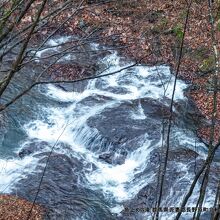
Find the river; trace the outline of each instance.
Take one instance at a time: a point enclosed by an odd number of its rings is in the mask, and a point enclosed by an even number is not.
[[[109,76],[68,85],[42,85],[38,86],[8,109],[6,116],[8,123],[7,128],[1,136],[0,180],[0,192],[5,193],[12,193],[33,201],[49,152],[53,150],[37,199],[38,203],[42,204],[48,208],[47,219],[95,220],[118,219],[151,219],[152,212],[133,212],[129,215],[125,211],[143,207],[155,207],[158,190],[157,182],[159,169],[161,148],[164,143],[162,136],[164,122],[164,130],[166,135],[170,101],[173,87],[174,78],[168,65],[155,66],[139,65]],[[174,117],[172,128],[170,145],[171,149],[161,207],[180,206],[181,201],[192,181],[196,170],[204,159],[207,152],[206,148],[195,135],[195,125],[191,116],[197,112],[195,108],[185,95],[185,91],[190,87],[183,80],[178,80],[175,94]],[[114,72],[132,64],[119,56],[116,51],[112,51],[97,61],[102,74]],[[6,95],[6,99],[19,90],[19,83],[28,82],[28,73],[24,71],[23,81],[16,81]],[[204,206],[209,207],[213,206],[214,192],[210,185]],[[56,44],[69,40],[63,37],[49,41],[48,45],[56,46]],[[194,206],[199,187],[197,186],[193,195],[187,205]],[[67,54],[60,62],[70,63],[76,58]],[[175,213],[161,213],[161,219],[172,219]],[[46,48],[36,55],[36,65],[40,63],[40,59],[47,50]],[[191,219],[192,214],[184,212],[183,219]],[[91,49],[98,50],[99,44],[90,44]],[[202,218],[207,219],[207,213],[203,213]],[[53,47],[54,52],[59,47]]]

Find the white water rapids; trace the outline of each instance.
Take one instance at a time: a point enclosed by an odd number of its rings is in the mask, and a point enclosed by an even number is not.
[[[85,88],[66,91],[54,85],[42,86],[38,88],[49,99],[66,104],[62,106],[47,107],[47,103],[41,108],[44,115],[44,119],[29,121],[24,125],[24,129],[29,139],[34,139],[45,141],[53,145],[58,140],[71,146],[71,152],[66,152],[61,148],[55,148],[55,151],[70,154],[83,162],[85,168],[82,171],[82,179],[79,179],[79,184],[83,184],[90,189],[101,191],[105,197],[111,199],[111,211],[119,215],[123,208],[123,202],[134,198],[139,191],[148,184],[154,182],[157,177],[155,171],[144,172],[148,165],[150,154],[154,149],[159,148],[162,144],[162,139],[158,140],[154,145],[146,132],[144,139],[140,140],[140,147],[131,151],[129,151],[123,164],[111,164],[99,159],[99,154],[102,150],[102,139],[97,129],[89,127],[87,124],[88,119],[100,114],[107,109],[116,108],[123,103],[148,97],[168,105],[172,93],[174,78],[171,74],[168,66],[160,66],[154,67],[142,66],[138,66],[131,69],[125,70],[111,76],[90,80]],[[0,159],[0,191],[9,194],[15,182],[25,177],[26,173],[34,171],[38,163],[37,158],[30,155],[21,159],[15,158],[8,160]],[[109,67],[103,74],[121,69],[131,64],[121,62],[120,57],[114,52],[99,61]],[[180,142],[187,145],[188,148],[193,148],[195,141],[195,136],[186,134],[183,129],[175,130],[174,137]],[[176,192],[171,189],[168,197],[163,201],[163,205],[170,206],[179,205],[182,197],[184,188],[180,192]],[[184,174],[179,181],[190,183],[195,175],[187,169],[189,164],[184,164],[180,162],[173,165]],[[138,108],[134,108],[132,112],[126,113],[128,118],[132,118],[135,120],[148,120],[148,119],[140,102]],[[175,101],[185,100],[184,91],[188,86],[182,81],[178,79],[175,94]],[[213,198],[207,197],[205,203],[206,208],[212,206]],[[62,38],[58,41],[51,41],[52,46],[62,42]],[[193,204],[197,192],[190,200],[188,204]],[[171,219],[171,215],[163,214],[163,219]],[[96,101],[92,102],[83,101],[91,97]],[[42,57],[46,49],[37,54],[38,57]],[[204,149],[204,145],[200,144],[200,149]],[[95,141],[90,144],[92,136]],[[204,150],[201,150],[201,158],[203,155]],[[68,54],[66,60],[71,60]],[[144,220],[150,214],[146,213]],[[27,140],[22,143],[19,150]],[[41,151],[48,151],[48,149],[44,149]],[[113,156],[117,157],[118,152]],[[93,48],[98,46],[93,44]],[[97,169],[92,169],[93,165]],[[66,37],[64,41],[69,40]]]

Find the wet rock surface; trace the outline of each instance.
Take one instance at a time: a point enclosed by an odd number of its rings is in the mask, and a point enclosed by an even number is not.
[[[83,216],[90,219],[109,219],[113,219],[111,214],[107,207],[102,197],[98,194],[88,189],[81,187],[79,183],[79,173],[83,169],[83,164],[75,158],[75,159],[63,154],[52,153],[43,178],[40,188],[39,186],[42,175],[49,153],[42,153],[39,155],[41,158],[35,172],[26,176],[26,178],[22,179],[17,183],[13,192],[15,194],[30,201],[34,201],[35,196],[37,195],[36,203],[38,203],[46,207],[47,211],[45,219],[65,219],[80,218]]]
[[[160,139],[162,127],[162,121],[167,126],[170,113],[169,106],[166,105],[157,100],[149,98],[144,98],[139,100],[133,100],[125,103],[125,102],[114,108],[107,108],[98,115],[99,116],[91,117],[87,120],[87,123],[90,127],[95,128],[98,130],[101,136],[106,138],[114,145],[121,146],[126,143],[128,144],[125,149],[128,149],[130,145],[133,149],[137,148],[128,143],[133,140],[145,134],[148,134],[148,137],[152,140],[156,140]],[[195,106],[188,104],[190,110],[189,114],[186,109],[179,107],[179,111],[176,110],[173,114],[174,124],[175,126],[179,126],[181,128],[188,128],[193,126],[192,124],[193,122],[188,123],[191,119],[191,115],[199,115],[199,113]],[[143,114],[142,118],[137,118],[141,115],[139,108],[141,107],[143,110]],[[184,122],[183,118],[187,118]]]
[[[22,149],[18,152],[18,156],[22,159],[30,155],[40,160],[34,172],[28,174],[15,185],[12,193],[32,201],[38,193],[36,202],[46,207],[48,211],[45,219],[77,219],[102,220],[119,219],[124,220],[145,219],[143,214],[136,212],[132,213],[128,216],[125,209],[121,212],[121,216],[112,215],[109,208],[109,203],[103,195],[103,191],[93,190],[84,184],[83,180],[85,172],[89,170],[91,164],[91,170],[99,169],[92,163],[84,163],[83,157],[78,157],[73,154],[74,147],[64,143],[59,143],[54,149],[53,153],[50,156],[50,152],[53,147],[51,143],[34,139],[25,144]],[[166,131],[167,121],[170,115],[170,99],[158,100],[151,98],[141,98],[133,100],[117,102],[114,106],[109,106],[99,113],[88,118],[87,124],[90,129],[95,131],[87,142],[85,148],[96,154],[98,162],[103,162],[109,166],[113,165],[117,166],[125,163],[127,157],[141,146],[146,137],[151,141],[151,149],[161,140],[162,122],[164,122]],[[175,110],[173,116],[173,124],[172,128],[175,134],[180,130],[179,134],[171,136],[171,148],[164,188],[164,198],[173,198],[182,193],[180,189],[184,190],[190,183],[188,179],[184,177],[188,171],[182,170],[177,166],[173,166],[174,161],[176,165],[189,164],[189,168],[189,172],[195,172],[195,166],[200,167],[203,161],[198,159],[196,166],[194,162],[199,155],[192,150],[184,148],[185,144],[182,144],[179,138],[182,134],[183,129],[186,134],[192,135],[191,130],[197,127],[195,123],[200,116],[200,114],[191,101],[182,101],[174,104]],[[123,201],[122,205],[131,209],[143,207],[154,207],[156,202],[156,196],[158,192],[157,176],[161,159],[162,151],[159,147],[150,151],[150,156],[146,160],[147,166],[142,172],[137,174],[134,178],[143,180],[152,176],[154,177],[153,181],[146,182],[145,186],[141,188],[133,198],[127,201]],[[82,69],[88,75],[92,75],[97,71],[96,58],[101,56],[92,52],[89,54],[82,53],[78,58],[72,56],[70,60],[60,62],[60,65],[66,65],[72,61],[76,65],[80,65]],[[114,101],[114,97],[108,96],[101,93],[88,96],[77,103],[74,115],[78,117],[80,113],[80,109],[86,106],[85,115],[87,110],[95,106],[100,106]],[[108,92],[123,95],[129,92],[125,87],[116,87],[110,86],[101,79],[95,83],[96,89],[108,88]],[[60,84],[56,86],[66,92],[70,92],[74,91],[79,92],[84,91],[88,82],[84,82],[80,84]],[[50,157],[40,188],[39,186],[44,169],[48,156]],[[67,107],[64,101],[52,101],[58,106]],[[123,79],[125,84],[129,84],[133,80],[129,77]],[[37,94],[36,99],[45,105],[43,98]],[[26,104],[31,108],[33,104],[31,99]],[[151,81],[155,83],[158,79],[153,75]],[[174,194],[170,193],[170,188],[173,189]],[[26,113],[22,117],[25,122]],[[86,135],[81,139],[87,139]],[[68,107],[72,102],[68,103]],[[213,185],[215,181],[213,178]]]
[[[32,140],[27,143],[19,150],[18,155],[20,158],[24,158],[24,157],[35,153],[40,152],[43,150],[45,150],[51,147],[48,143],[44,141]]]
[[[138,110],[138,100],[135,102],[131,102],[123,103],[117,107],[113,108],[106,109],[97,116],[93,118],[92,116],[87,122],[88,125],[95,128],[100,132],[101,136],[108,138],[113,144],[121,145],[126,142],[144,134],[149,132],[152,133],[148,136],[154,138],[155,134],[159,136],[161,135],[156,133],[160,130],[161,122],[157,120],[158,115],[156,111],[160,111],[162,106],[158,105],[155,109],[152,105],[145,110],[145,114],[151,114],[151,116],[145,120],[137,120],[132,118],[132,113]]]
[[[174,161],[180,164],[189,164],[189,170],[194,171],[196,164],[192,161],[199,155],[192,150],[180,148],[178,149],[171,149],[169,155],[168,163],[167,167],[166,176],[164,183],[163,193],[163,197],[169,199],[163,204],[167,204],[160,206],[167,207],[172,207],[172,197],[176,197],[176,195],[181,194],[182,190],[187,189],[191,181],[184,177],[188,171],[182,171],[177,167],[172,165]],[[149,217],[152,213],[146,212],[146,207],[147,208],[153,210],[150,208],[156,207],[157,198],[156,195],[158,195],[159,187],[160,187],[156,181],[153,181],[142,188],[134,198],[128,201],[123,204],[125,209],[121,212],[122,216],[116,219],[122,220],[129,219],[129,220],[138,219],[142,220]],[[148,162],[147,170],[146,168],[143,173],[149,173],[156,176],[155,180],[157,180],[159,172],[159,163],[160,165],[162,160],[161,155],[162,149],[156,149],[151,152],[150,157],[150,162]],[[169,188],[173,189],[171,195]],[[197,169],[201,166],[197,165]],[[145,211],[140,211],[141,209],[144,210],[145,208]],[[181,219],[185,219],[183,216]],[[200,219],[206,219],[204,217]],[[182,179],[182,181],[178,180]]]
[[[93,118],[89,118],[87,122],[88,125],[97,129],[101,135],[107,139],[114,146],[110,152],[99,155],[100,159],[105,161],[108,163],[113,164],[113,159],[116,151],[122,147],[124,147],[126,153],[133,151],[139,147],[138,140],[142,139],[147,133],[152,145],[156,144],[156,140],[160,139],[161,135],[162,120],[168,121],[169,115],[169,107],[156,100],[145,98],[144,99],[136,100],[121,104],[113,109],[106,109],[99,115]],[[164,187],[164,198],[169,198],[169,196],[176,196],[183,193],[180,189],[188,188],[191,181],[183,176],[189,172],[195,173],[195,169],[201,167],[202,159],[200,163],[196,164],[198,154],[193,150],[185,148],[180,142],[175,135],[171,138],[171,147],[168,159],[168,164]],[[148,184],[138,192],[138,194],[131,200],[123,204],[126,209],[121,212],[122,216],[116,218],[121,220],[128,219],[138,219],[142,220],[145,218],[143,213],[134,211],[135,212],[127,212],[127,210],[134,210],[143,207],[147,208],[155,207],[156,201],[156,196],[159,189],[155,177],[154,181]],[[189,131],[197,126],[194,122],[193,118],[202,117],[191,101],[186,103],[175,103],[174,122],[174,131],[178,128],[188,129]],[[143,171],[141,175],[147,174],[158,175],[159,165],[166,154],[159,148],[150,152],[150,158],[148,162],[147,168]],[[140,119],[132,118],[131,115],[137,110],[140,104],[146,117],[147,118]],[[173,166],[174,161],[177,164],[188,164],[189,171],[181,171],[180,167]],[[174,195],[169,195],[170,188],[173,188]]]

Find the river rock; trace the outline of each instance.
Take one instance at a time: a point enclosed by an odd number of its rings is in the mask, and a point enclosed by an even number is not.
[[[124,163],[127,155],[127,151],[124,150],[124,151],[121,150],[117,152],[116,150],[109,152],[100,154],[99,157],[99,159],[105,161],[107,163],[115,165],[120,165]]]
[[[152,117],[150,117],[145,120],[138,120],[131,117],[133,112],[137,111],[138,107],[138,100],[133,102],[129,102],[123,103],[113,109],[111,108],[107,108],[103,111],[97,116],[89,118],[87,123],[90,127],[95,128],[99,131],[100,135],[106,138],[108,138],[113,145],[121,145],[128,141],[129,141],[142,135],[148,133],[150,138],[155,136],[160,137],[160,133],[161,121],[157,120],[158,116],[158,112],[162,105],[155,106],[149,105],[149,108],[145,110],[145,114],[151,114]]]
[[[206,123],[205,120],[206,120],[205,118],[198,109],[194,102],[193,102],[189,97],[187,101],[180,101],[174,104],[174,107],[178,114],[179,121],[181,121],[181,126],[183,126],[188,129],[192,129],[194,130],[200,126],[202,124]]]
[[[188,170],[193,170],[195,164],[191,163],[193,159],[199,155],[191,150],[184,149],[180,148],[181,149],[171,149],[169,155],[167,168],[166,175],[164,180],[163,197],[168,200],[164,203],[166,207],[173,207],[177,204],[175,198],[180,197],[184,193],[186,188],[191,184],[191,180],[183,178],[187,171],[182,170],[177,166],[173,166],[173,164],[188,164],[192,167]],[[157,201],[158,192],[159,190],[159,186],[157,182],[158,178],[158,173],[159,169],[158,167],[162,159],[160,153],[162,149],[154,149],[150,154],[150,159],[147,166],[142,175],[147,174],[152,174],[152,175],[156,174],[153,181],[149,183],[146,182],[146,186],[141,189],[134,198],[128,201],[123,204],[125,208],[121,213],[121,217],[118,218],[118,220],[123,220],[128,219],[130,220],[137,219],[143,220],[142,219],[148,218],[143,216],[147,213],[138,211],[134,211],[143,208],[154,208]],[[173,190],[170,194],[170,190],[171,186]]]
[[[83,92],[85,89],[88,83],[86,80],[85,81],[81,81],[76,83],[60,83],[56,85],[59,89],[60,88],[66,92]]]
[[[83,217],[88,219],[101,220],[105,219],[109,220],[113,219],[111,214],[101,196],[95,192],[86,188],[82,188],[78,182],[83,165],[78,159],[62,154],[56,153],[52,153],[44,175],[42,183],[39,189],[39,185],[43,170],[49,153],[41,153],[41,159],[35,173],[27,174],[26,178],[22,179],[17,183],[13,192],[15,194],[32,202],[37,194],[36,203],[43,205],[47,210],[46,218],[51,220],[60,219],[75,219]]]
[[[42,151],[43,150],[49,149],[51,147],[49,143],[44,141],[33,140],[31,141],[27,142],[29,143],[24,144],[24,146],[19,150],[18,155],[20,158],[24,158],[24,157],[35,153],[38,152],[38,153]]]

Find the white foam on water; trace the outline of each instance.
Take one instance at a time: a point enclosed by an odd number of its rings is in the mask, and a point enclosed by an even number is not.
[[[135,196],[137,192],[147,184],[154,180],[155,174],[151,173],[145,175],[140,179],[136,180],[135,176],[143,172],[147,165],[148,158],[151,151],[151,143],[147,137],[142,146],[136,150],[129,153],[124,163],[120,165],[112,165],[98,159],[96,153],[86,148],[91,137],[96,134],[90,132],[91,128],[85,126],[87,119],[100,113],[106,108],[112,107],[116,107],[124,101],[138,99],[147,97],[155,99],[163,99],[165,96],[171,99],[174,77],[170,73],[170,68],[167,66],[149,67],[137,66],[128,71],[124,70],[116,74],[98,79],[90,80],[85,90],[81,92],[67,92],[52,85],[48,86],[48,90],[47,95],[52,99],[71,103],[69,107],[55,108],[46,109],[48,116],[46,122],[38,121],[32,122],[24,126],[29,137],[41,139],[50,142],[54,142],[56,137],[58,137],[64,126],[69,123],[65,131],[60,138],[60,141],[67,143],[72,146],[73,151],[83,154],[83,158],[90,164],[93,163],[97,169],[96,170],[86,174],[86,178],[92,187],[101,189],[104,194],[113,196],[116,201],[121,202],[130,199]],[[99,61],[106,64],[107,68],[102,74],[114,72],[132,64],[130,63],[121,64],[119,55],[115,52]],[[103,103],[96,103],[92,106],[88,106],[82,102],[85,98],[98,96],[109,98]],[[177,86],[175,100],[180,99],[185,99],[183,90],[188,86],[184,82],[177,80]],[[143,109],[139,102],[138,108],[129,116],[139,120],[146,119]],[[124,88],[127,92],[120,93],[112,91],[111,88]],[[166,92],[163,91],[163,87],[166,87]],[[162,141],[158,141],[159,147]]]
[[[137,66],[128,70],[124,70],[114,75],[102,78],[103,84],[105,84],[107,89],[110,87],[118,87],[127,89],[129,92],[124,95],[118,95],[119,98],[124,99],[135,99],[144,97],[148,97],[156,99],[163,99],[164,97],[171,98],[173,89],[174,80],[174,76],[170,74],[170,67],[166,66],[149,67],[147,66]],[[106,56],[101,62],[107,63],[109,67],[103,74],[114,72],[124,68],[124,67],[132,65],[132,63],[128,63],[123,65],[120,64],[120,58],[115,51],[110,55]],[[188,86],[181,80],[177,80],[175,92],[174,100],[185,100],[184,91]],[[94,88],[94,84],[97,80],[90,84]],[[111,97],[117,98],[116,94]]]
[[[139,101],[138,108],[136,111],[132,112],[131,117],[134,119],[138,119],[136,120],[140,119],[138,120],[143,120],[147,118],[145,114],[144,113],[144,109],[142,107],[140,102]]]
[[[98,51],[99,47],[99,44],[95,43],[91,43],[90,45],[91,49],[94,49],[92,50]]]
[[[143,172],[147,165],[148,157],[152,149],[150,149],[150,142],[148,141],[143,144],[141,148],[139,148],[133,152],[128,155],[125,161],[122,165],[113,165],[105,163],[95,162],[95,165],[99,168],[91,173],[87,175],[87,178],[91,184],[97,185],[102,189],[105,194],[112,194],[117,201],[120,202],[133,198],[138,191],[144,186],[152,181],[153,181],[154,174],[150,173],[146,176],[145,175],[144,181],[139,180],[136,185],[132,184],[135,182],[135,175]]]
[[[48,90],[47,95],[55,100],[57,100],[65,102],[74,102],[72,101],[79,98],[79,96],[82,96],[81,93],[75,92],[70,92],[64,91],[61,89],[57,90],[57,87],[50,85],[48,85]]]
[[[70,36],[62,36],[64,37],[54,38],[49,40],[47,44],[50,46],[58,46],[65,43],[69,42],[71,38]]]
[[[142,144],[136,149],[128,153],[124,163],[120,165],[114,165],[101,161],[93,148],[97,147],[99,140],[101,145],[102,140],[96,129],[88,127],[86,123],[89,118],[99,114],[107,108],[115,108],[125,101],[146,98],[162,100],[166,97],[171,98],[173,88],[174,76],[170,74],[170,68],[167,66],[149,67],[145,66],[138,66],[128,70],[124,70],[117,74],[99,79],[90,80],[84,91],[80,92],[67,92],[53,85],[48,86],[46,95],[51,99],[63,102],[68,102],[69,106],[64,106],[60,108],[52,107],[45,107],[41,110],[45,112],[45,119],[32,121],[27,123],[24,128],[30,139],[35,138],[46,141],[50,143],[55,143],[59,137],[59,141],[69,144],[74,152],[83,159],[85,164],[94,164],[96,169],[84,173],[87,181],[87,186],[95,190],[99,189],[107,196],[112,197],[119,205],[111,208],[114,213],[119,213],[122,209],[121,202],[131,199],[146,185],[154,181],[156,177],[153,170],[141,175],[148,165],[150,153],[152,150],[161,146],[161,139],[153,146],[146,135]],[[102,74],[114,72],[132,64],[130,63],[121,63],[119,55],[115,52],[99,61],[105,64],[107,68]],[[2,183],[2,187],[11,182],[14,177],[19,174],[19,168],[14,161],[10,163],[5,173],[6,182]],[[178,79],[175,94],[175,100],[185,100],[184,93],[184,89],[188,86],[182,81]],[[147,119],[140,102],[138,108],[128,116],[138,120]],[[67,42],[70,38],[61,38],[54,40],[50,40],[48,44],[55,47],[62,43]],[[185,174],[182,178],[189,180],[191,177],[187,166],[183,164],[177,164]],[[26,165],[33,162],[33,157],[25,157],[24,161],[22,160],[21,170],[25,169]],[[92,105],[87,103],[84,99],[98,97],[103,97],[102,102],[97,98]],[[96,142],[90,143],[92,137],[96,137]],[[193,139],[184,140],[187,142],[193,142]],[[116,93],[112,88],[119,89]],[[171,190],[170,199],[174,192]],[[123,89],[128,92],[119,92]],[[99,47],[94,44],[94,48]],[[43,53],[37,55],[41,57]],[[89,143],[92,147],[88,148]]]
[[[63,37],[62,37],[54,39],[49,39],[46,43],[46,45],[48,48],[41,49],[35,52],[35,60],[36,62],[40,62],[40,59],[43,58],[47,57],[50,53],[58,52],[60,49],[61,45],[70,41],[71,39],[71,37],[69,36],[65,36]],[[63,61],[66,60],[66,61],[70,60],[74,58],[74,56],[67,53],[67,54],[62,57],[59,61]],[[43,55],[46,54],[46,56]]]
[[[195,137],[193,133],[188,131],[187,133],[182,130],[178,131],[175,131],[174,137],[172,138],[175,138],[179,140],[182,146],[183,146],[194,151],[196,151],[201,159],[205,159],[207,156],[208,150],[206,146],[203,143],[199,142],[198,138]]]
[[[116,206],[110,209],[112,213],[118,214],[119,213],[123,211],[124,210],[124,206],[120,205]]]
[[[15,183],[19,181],[21,179],[25,178],[25,172],[29,172],[33,171],[37,164],[37,159],[30,156],[28,156],[22,159],[11,159],[7,160],[5,159],[0,159],[0,192],[3,193],[10,193],[13,188],[14,184]]]
[[[118,197],[121,200],[129,198],[129,193],[125,188],[124,184],[131,181],[132,179],[132,172],[138,165],[137,161],[127,159],[124,164],[120,165],[113,166],[106,164],[102,163],[98,163],[95,165],[98,165],[98,170],[89,175],[88,180],[93,184],[101,185],[105,193],[113,193],[113,195]]]
[[[157,99],[161,99],[165,97],[170,98],[172,97],[173,88],[174,86],[174,77],[170,72],[170,67],[168,66],[158,66],[156,67],[147,67],[149,68],[143,67],[137,67],[136,69],[141,76],[145,79],[149,79],[150,83],[147,83],[148,92],[150,93],[153,98]],[[181,80],[177,80],[175,92],[174,100],[185,100],[186,98],[184,95],[184,89],[186,89],[187,85],[182,81]],[[145,84],[146,86],[146,81]]]

